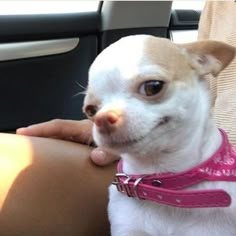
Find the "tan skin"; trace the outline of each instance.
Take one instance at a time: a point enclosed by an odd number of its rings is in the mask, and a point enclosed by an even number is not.
[[[107,154],[105,156],[102,150],[95,150],[87,145],[91,140],[91,122],[87,120],[83,121],[63,121],[57,120],[48,122],[31,127],[18,130],[17,133],[22,135],[4,134],[0,134],[0,235],[8,236],[40,236],[63,235],[74,236],[109,235],[109,224],[107,218],[107,210],[108,194],[107,189],[113,178],[115,171],[115,157]],[[90,158],[99,165],[95,165]]]

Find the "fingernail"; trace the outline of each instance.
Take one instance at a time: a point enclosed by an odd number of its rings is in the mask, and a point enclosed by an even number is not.
[[[99,165],[103,165],[106,164],[107,158],[106,159],[106,154],[105,152],[101,150],[96,150],[96,149],[92,151],[91,156],[92,160],[97,164]]]
[[[23,132],[25,129],[25,127],[21,127],[21,128],[16,129],[16,132]]]
[[[29,130],[33,128],[33,125],[25,127],[22,127],[17,129],[16,132],[16,133],[23,134],[28,133]]]
[[[37,125],[32,124],[34,125],[30,125],[24,128],[29,129],[36,127]]]

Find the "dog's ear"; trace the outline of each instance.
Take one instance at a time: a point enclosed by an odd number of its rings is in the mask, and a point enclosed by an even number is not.
[[[212,74],[213,76],[217,76],[233,59],[235,55],[236,49],[235,51],[235,47],[229,45],[218,41],[207,40],[205,41],[200,41],[192,43],[179,45],[184,51],[188,58],[192,67],[196,70],[197,70],[200,75]]]

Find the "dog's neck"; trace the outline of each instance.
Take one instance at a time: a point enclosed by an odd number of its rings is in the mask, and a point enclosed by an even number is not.
[[[181,140],[175,143],[176,149],[172,151],[150,152],[146,155],[148,156],[137,157],[138,154],[134,156],[133,154],[121,154],[124,161],[124,172],[128,174],[146,174],[157,173],[170,172],[177,173],[191,168],[209,158],[217,149],[220,146],[222,138],[219,131],[213,124],[209,124],[209,126],[200,130],[199,126],[197,132],[196,130],[192,132],[192,136],[188,136],[185,140]]]
[[[164,134],[158,142],[157,140],[157,147],[154,146],[153,150],[148,150],[145,154],[139,150],[135,153],[123,154],[121,155],[124,162],[124,172],[128,174],[145,174],[169,172],[177,173],[193,167],[207,159],[217,150],[221,143],[222,139],[221,135],[214,122],[209,115],[210,104],[208,94],[205,88],[199,87],[199,99],[196,99],[197,103],[192,105],[192,112],[190,109],[190,118],[184,125],[169,136]],[[168,146],[162,150],[158,149],[158,145]],[[149,141],[153,143],[153,140]]]

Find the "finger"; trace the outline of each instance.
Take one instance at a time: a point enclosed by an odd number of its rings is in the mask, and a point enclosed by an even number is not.
[[[115,161],[120,159],[120,157],[114,155],[107,152],[100,148],[98,148],[94,149],[91,153],[90,156],[93,162],[97,165],[102,166],[107,165]]]
[[[53,120],[33,125],[23,128],[17,129],[16,133],[18,134],[31,136],[48,137],[54,137],[62,139],[70,140],[79,142],[83,143],[87,143],[92,141],[92,122],[89,120],[73,121],[75,120],[65,120],[55,119],[57,120]]]

